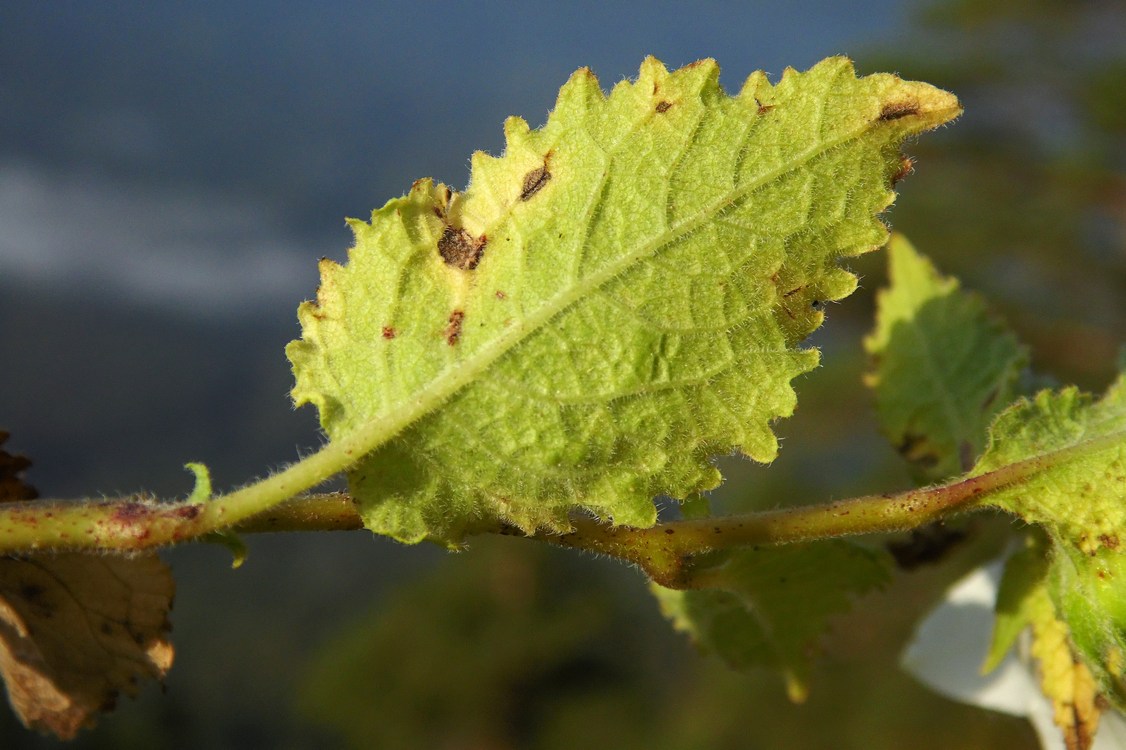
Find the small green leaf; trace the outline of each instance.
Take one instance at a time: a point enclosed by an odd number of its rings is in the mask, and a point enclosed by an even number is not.
[[[248,548],[242,537],[230,530],[223,530],[207,534],[202,540],[224,546],[232,555],[231,569],[239,569],[246,561],[249,554]]]
[[[205,464],[194,462],[185,464],[185,468],[194,475],[195,483],[192,491],[187,500],[188,503],[198,504],[206,502],[212,498],[213,494],[211,479],[209,470]]]
[[[997,412],[1011,401],[1019,375],[1027,360],[1026,352],[1003,323],[990,314],[980,297],[960,290],[958,280],[944,276],[901,235],[894,235],[888,247],[890,287],[879,292],[876,328],[864,343],[875,364],[866,381],[875,390],[877,409],[885,434],[910,463],[922,482],[938,481],[968,470],[982,451],[989,424]]]
[[[532,131],[521,118],[506,120],[504,155],[474,154],[469,188],[462,194],[425,180],[352,227],[357,238],[346,266],[323,260],[317,300],[299,307],[303,338],[286,348],[295,372],[294,402],[315,404],[331,440],[365,435],[348,482],[368,528],[410,543],[429,538],[455,546],[468,534],[504,522],[528,532],[568,530],[570,511],[581,508],[616,524],[646,527],[656,522],[655,495],[683,498],[721,482],[710,456],[737,450],[761,462],[773,460],[779,445],[769,425],[795,408],[791,379],[817,366],[818,352],[796,346],[822,322],[821,302],[847,296],[857,281],[836,262],[882,245],[887,231],[875,216],[893,202],[891,184],[901,167],[899,146],[906,138],[956,117],[961,108],[952,94],[885,74],[857,78],[848,59],[829,58],[804,74],[788,69],[776,86],[756,72],[733,98],[721,91],[716,63],[706,60],[673,72],[649,57],[635,82],[621,82],[607,97],[588,69],[571,76],[544,128]]]
[[[999,471],[1016,462],[1034,462],[1040,471],[990,496],[986,502],[1013,513],[1026,521],[1043,526],[1052,542],[1047,585],[1053,604],[1069,630],[1073,644],[1095,676],[1103,693],[1121,708],[1126,706],[1126,680],[1123,673],[1126,650],[1126,375],[1121,376],[1099,401],[1071,387],[1058,392],[1043,391],[1030,400],[1022,400],[999,416],[991,431],[989,447],[972,474]]]
[[[664,612],[678,630],[684,631],[704,650],[714,652],[732,668],[743,670],[763,666],[780,672],[785,679],[789,696],[795,701],[803,701],[808,691],[808,680],[814,645],[828,626],[829,616],[849,610],[853,598],[889,581],[887,560],[876,552],[852,543],[835,540],[823,542],[741,550],[726,554],[716,566],[700,572],[703,590],[673,590],[650,584]]]

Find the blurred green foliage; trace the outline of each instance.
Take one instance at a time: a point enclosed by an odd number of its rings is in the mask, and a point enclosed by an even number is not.
[[[887,591],[867,597],[847,628],[838,628],[828,641],[829,658],[817,661],[812,695],[804,706],[788,702],[780,677],[762,672],[749,677],[732,672],[715,659],[701,659],[660,617],[639,576],[616,565],[514,539],[489,539],[460,554],[345,627],[315,657],[298,706],[310,720],[336,730],[348,747],[471,749],[611,747],[617,749],[686,750],[758,747],[950,748],[1034,747],[1034,739],[1022,721],[954,704],[930,693],[895,668],[898,646],[910,632],[914,619],[946,582],[934,569],[893,584]],[[959,568],[980,559],[984,550],[980,545],[959,551]]]

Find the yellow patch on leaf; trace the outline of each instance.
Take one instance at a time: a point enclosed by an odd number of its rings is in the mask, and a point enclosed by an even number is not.
[[[1061,730],[1068,750],[1088,750],[1093,743],[1102,710],[1095,677],[1074,651],[1070,642],[1067,625],[1056,617],[1054,608],[1046,592],[1041,590],[1032,618],[1032,640],[1031,652],[1038,662],[1042,690],[1053,706],[1055,723]]]

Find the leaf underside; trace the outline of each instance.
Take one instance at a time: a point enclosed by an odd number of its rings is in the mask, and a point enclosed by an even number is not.
[[[580,508],[617,524],[652,526],[658,494],[678,498],[715,487],[721,480],[709,457],[737,451],[765,463],[778,448],[770,423],[793,412],[792,378],[817,366],[818,354],[797,345],[822,322],[821,304],[850,294],[857,282],[836,261],[874,249],[887,239],[877,215],[892,202],[891,184],[904,171],[898,147],[906,137],[949,121],[961,111],[953,95],[886,74],[857,78],[848,59],[829,58],[803,74],[789,69],[775,86],[755,72],[735,97],[722,92],[713,60],[671,72],[649,57],[634,82],[619,83],[607,97],[589,70],[578,70],[563,88],[545,127],[535,130],[515,116],[505,122],[506,147],[501,158],[474,153],[469,189],[460,194],[426,179],[373,213],[370,223],[352,221],[356,239],[345,266],[323,260],[317,300],[299,307],[303,337],[286,348],[295,372],[294,402],[315,404],[330,440],[363,433],[371,448],[348,475],[367,527],[409,543],[429,539],[456,546],[467,534],[507,522],[527,532],[568,530],[570,512]]]

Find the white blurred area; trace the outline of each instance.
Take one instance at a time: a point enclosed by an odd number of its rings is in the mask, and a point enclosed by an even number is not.
[[[1013,715],[1027,717],[1034,727],[1045,750],[1066,750],[1062,734],[1052,721],[1053,709],[1039,688],[1035,664],[1027,655],[1010,652],[997,668],[984,675],[981,669],[988,651],[993,625],[993,612],[1004,563],[999,561],[974,571],[952,587],[942,602],[919,626],[900,660],[904,669],[936,692],[954,700]],[[1111,709],[1102,715],[1092,750],[1126,750],[1126,718]]]
[[[286,234],[279,216],[267,204],[194,189],[155,188],[84,174],[58,175],[21,163],[0,164],[0,289],[14,285],[46,295],[74,294],[188,315],[195,318],[276,310],[276,303],[295,304],[315,290],[318,248],[302,248],[300,241]]]

